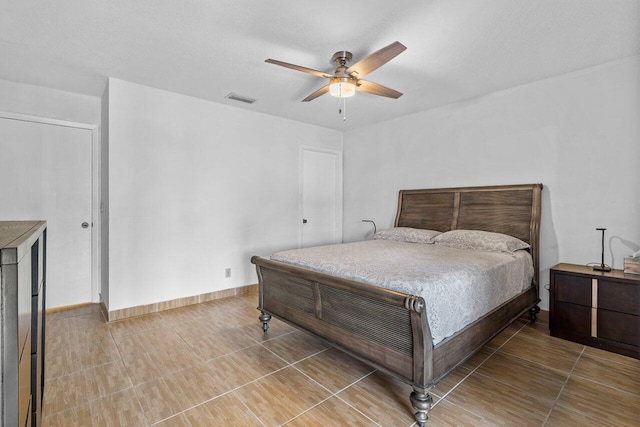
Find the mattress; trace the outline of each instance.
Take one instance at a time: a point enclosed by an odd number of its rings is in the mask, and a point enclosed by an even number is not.
[[[387,240],[366,241],[282,251],[272,254],[271,259],[324,273],[373,285],[408,294],[422,297],[426,304],[426,311],[434,346],[498,306],[519,294],[530,287],[533,274],[532,258],[528,252],[521,250],[507,253],[453,248],[435,244],[421,244]]]

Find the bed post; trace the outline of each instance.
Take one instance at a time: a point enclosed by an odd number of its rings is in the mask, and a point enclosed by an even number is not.
[[[269,326],[268,324],[272,316],[268,313],[264,311],[264,286],[262,274],[262,270],[260,266],[258,266],[256,262],[258,258],[256,255],[251,258],[251,262],[256,265],[256,270],[258,278],[259,284],[259,306],[256,308],[261,311],[261,313],[258,318],[262,323],[262,329],[264,333],[267,333]]]
[[[414,418],[419,426],[423,427],[428,419],[428,413],[431,409],[433,400],[429,393],[429,385],[432,381],[433,374],[432,373],[433,342],[426,316],[426,305],[423,298],[415,296],[409,296],[405,302],[405,307],[411,310],[411,320],[413,339],[414,344],[413,349],[413,390],[410,396],[410,400],[415,411]]]
[[[413,408],[416,412],[414,415],[415,420],[420,427],[424,427],[425,423],[428,421],[428,417],[427,412],[431,409],[433,401],[432,398],[426,389],[418,387],[414,385],[413,388],[414,391],[410,394],[410,399]]]
[[[540,277],[539,252],[540,240],[539,235],[540,231],[541,209],[541,196],[543,185],[541,184],[532,184],[530,234],[529,241],[531,249],[531,254],[533,259],[534,273],[532,284],[535,287],[537,300],[535,305],[529,311],[531,323],[535,323],[537,319],[537,315],[540,311],[540,307],[537,305],[540,301]]]
[[[530,315],[530,321],[533,323],[535,323],[537,319],[537,312],[538,314],[541,310],[539,306],[538,305],[534,305],[529,311]]]
[[[268,324],[272,316],[264,311],[262,309],[260,314],[259,319],[262,323],[262,329],[265,334],[268,330],[269,326]]]

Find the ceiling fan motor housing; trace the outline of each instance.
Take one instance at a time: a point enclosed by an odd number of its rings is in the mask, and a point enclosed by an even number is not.
[[[332,56],[331,63],[334,64],[334,63],[338,66],[344,66],[351,61],[351,60],[353,56],[351,52],[345,51],[338,51]]]

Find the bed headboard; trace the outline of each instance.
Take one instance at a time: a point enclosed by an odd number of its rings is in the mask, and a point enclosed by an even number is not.
[[[469,229],[496,232],[513,236],[530,244],[535,272],[534,280],[537,287],[539,280],[539,234],[542,184],[515,185],[406,190],[400,190],[395,226],[435,230],[443,232],[456,229]]]

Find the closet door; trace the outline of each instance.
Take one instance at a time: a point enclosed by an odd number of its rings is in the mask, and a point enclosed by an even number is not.
[[[338,151],[310,148],[301,149],[301,207],[302,216],[301,225],[301,246],[306,247],[337,243],[342,242],[342,153]]]
[[[92,193],[92,137],[91,130],[53,124],[0,117],[0,220],[46,220],[48,224],[48,252],[47,307],[65,306],[92,301],[92,247],[91,243]]]

